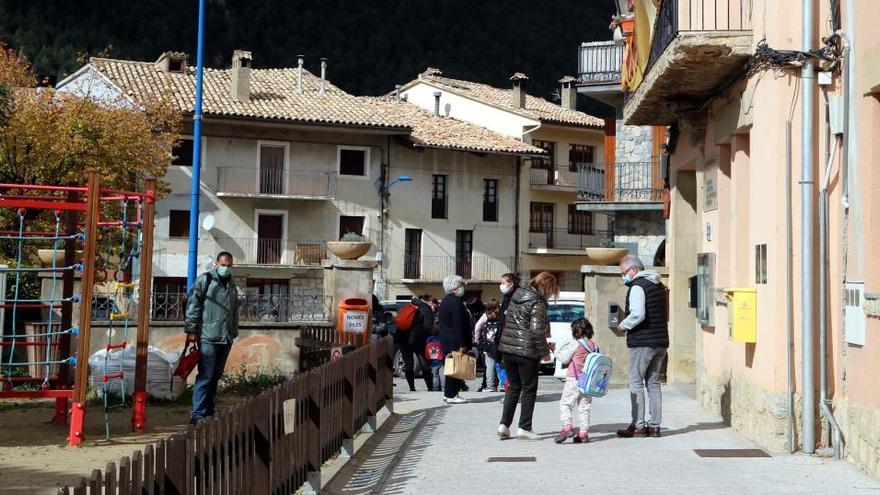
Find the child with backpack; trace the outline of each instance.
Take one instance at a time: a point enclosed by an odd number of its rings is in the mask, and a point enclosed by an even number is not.
[[[585,443],[589,441],[589,429],[591,413],[592,396],[584,394],[579,388],[578,379],[583,375],[585,364],[590,353],[598,353],[599,349],[592,340],[594,333],[591,323],[583,317],[571,322],[572,340],[557,351],[556,357],[561,360],[563,365],[568,364],[567,374],[560,402],[560,410],[563,427],[555,439],[556,443],[562,443],[569,438],[574,437],[574,443]],[[576,435],[572,424],[574,411],[577,410],[579,428]]]
[[[496,340],[496,336],[499,331],[501,323],[499,319],[500,309],[499,303],[493,298],[487,305],[484,313],[475,326],[475,336],[474,341],[478,350],[483,353],[485,361],[485,373],[483,379],[483,385],[480,390],[486,392],[497,392],[496,364],[500,362],[500,357]]]
[[[430,367],[430,371],[433,386],[430,390],[439,392],[443,390],[443,376],[441,370],[445,364],[442,344],[438,336],[438,332],[434,331],[426,340],[424,355],[427,360]]]

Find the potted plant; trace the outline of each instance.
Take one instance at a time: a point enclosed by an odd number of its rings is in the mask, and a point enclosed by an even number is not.
[[[354,260],[365,254],[369,251],[371,244],[367,238],[357,233],[349,232],[342,236],[341,241],[331,242],[327,242],[328,250],[337,257],[344,260]]]
[[[616,247],[616,244],[610,239],[605,239],[602,243],[602,247],[598,247],[586,248],[587,255],[593,263],[597,265],[617,265],[629,252],[629,248],[624,248]]]

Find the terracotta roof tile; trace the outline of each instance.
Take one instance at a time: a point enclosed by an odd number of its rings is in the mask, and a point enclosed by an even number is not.
[[[358,98],[343,91],[329,82],[325,82],[325,95],[318,94],[320,79],[303,69],[303,94],[296,93],[297,77],[297,68],[280,69],[251,69],[250,84],[250,101],[240,102],[233,99],[230,93],[231,69],[205,69],[203,76],[203,111],[205,115],[257,118],[297,122],[407,129],[406,127],[366,108],[360,104]],[[195,69],[189,66],[184,73],[164,72],[153,63],[94,58],[89,63],[136,101],[159,97],[168,93],[182,112],[193,112],[195,103]]]
[[[446,77],[442,76],[439,69],[430,69],[418,75],[418,79],[467,97],[543,122],[595,128],[601,128],[605,125],[603,119],[575,110],[571,110],[541,98],[530,95],[526,95],[525,107],[520,109],[511,106],[512,96],[512,89],[503,89],[479,83]],[[529,79],[524,74],[516,73],[510,80],[520,80]]]
[[[397,101],[392,97],[361,97],[362,101],[384,114],[391,120],[401,122],[412,128],[411,141],[420,146],[456,149],[465,151],[544,155],[546,151],[516,139],[471,123],[444,116],[435,117],[432,113],[406,101]]]

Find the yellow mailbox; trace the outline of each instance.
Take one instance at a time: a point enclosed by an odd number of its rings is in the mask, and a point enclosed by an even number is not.
[[[756,288],[729,288],[726,289],[728,301],[728,318],[730,330],[730,339],[735,342],[748,343],[755,343],[757,335]]]

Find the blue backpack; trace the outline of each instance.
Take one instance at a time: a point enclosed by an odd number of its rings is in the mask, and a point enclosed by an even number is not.
[[[576,341],[587,350],[588,354],[583,365],[582,373],[578,373],[576,367],[574,368],[575,378],[577,381],[577,389],[580,394],[595,397],[603,397],[606,393],[612,370],[612,362],[610,358],[600,353],[598,346],[593,349],[583,340]]]

